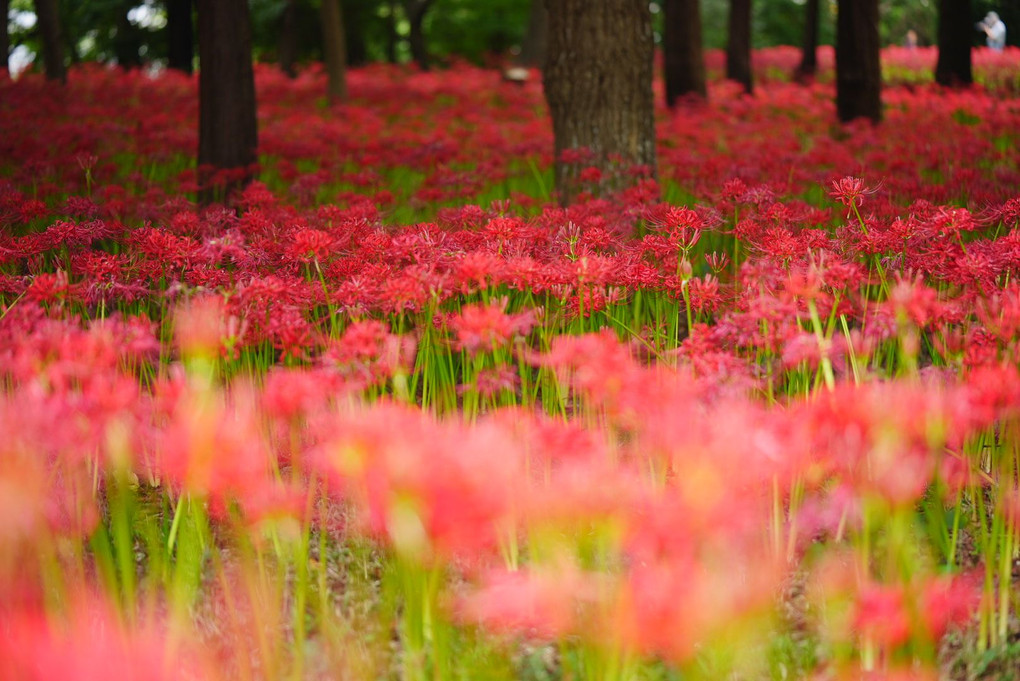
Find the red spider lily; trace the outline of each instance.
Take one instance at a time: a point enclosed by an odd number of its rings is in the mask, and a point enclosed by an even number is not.
[[[829,195],[835,198],[844,205],[852,209],[860,207],[863,203],[864,197],[876,193],[878,189],[866,187],[863,179],[848,176],[832,182],[832,190]]]
[[[427,420],[419,411],[381,404],[343,414],[329,424],[322,444],[317,449],[318,467],[337,483],[340,492],[357,503],[363,514],[361,519],[373,534],[392,544],[398,552],[416,560],[448,559],[457,556],[472,558],[493,548],[511,523],[517,491],[513,488],[521,470],[521,455],[493,423],[468,429],[457,423],[440,424]]]
[[[909,641],[912,630],[906,595],[901,587],[871,584],[864,587],[857,597],[853,622],[855,630],[861,635],[866,637],[886,650],[891,650]]]
[[[161,429],[156,458],[157,471],[183,492],[209,500],[211,511],[222,518],[228,516],[232,504],[237,504],[245,514],[245,519],[252,522],[267,514],[282,511],[290,515],[298,515],[302,507],[300,493],[274,480],[273,472],[279,465],[277,455],[269,446],[263,435],[262,423],[256,407],[256,397],[251,390],[235,389],[230,400],[206,387],[193,387],[185,384],[169,411],[165,427]]]
[[[449,324],[457,338],[458,347],[472,354],[485,351],[491,351],[499,347],[504,346],[515,338],[526,336],[535,322],[535,313],[529,309],[513,315],[505,312],[506,299],[488,304],[473,304],[464,306],[459,312],[450,318]]]
[[[98,681],[102,679],[185,679],[197,676],[215,678],[215,670],[204,666],[201,654],[193,645],[170,646],[166,627],[156,623],[146,624],[126,630],[114,613],[96,597],[81,597],[69,607],[62,617],[49,617],[41,612],[28,609],[3,612],[6,625],[0,632],[0,657],[3,661],[4,677],[13,681],[39,681],[56,678],[78,681]]]
[[[461,598],[455,610],[459,619],[483,624],[491,630],[550,640],[560,639],[579,630],[583,622],[584,612],[583,604],[595,602],[598,592],[598,579],[593,575],[584,575],[568,562],[553,569],[518,571],[495,571],[485,575],[476,590]]]
[[[331,343],[323,352],[319,361],[324,368],[336,372],[354,386],[361,384],[366,386],[378,384],[400,373],[407,373],[413,364],[415,352],[415,342],[413,338],[391,333],[385,324],[375,321],[364,321],[351,324],[338,342]]]
[[[927,635],[934,641],[940,641],[950,627],[966,624],[976,612],[980,599],[980,582],[975,574],[956,577],[937,577],[927,580],[920,589],[919,604]]]

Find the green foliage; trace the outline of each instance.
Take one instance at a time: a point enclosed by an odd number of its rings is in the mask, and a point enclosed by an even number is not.
[[[85,2],[74,0],[57,0],[67,59],[72,63],[87,61],[117,62],[118,50],[136,51],[142,63],[165,58],[166,40],[161,29],[165,22],[165,11],[161,3],[154,0],[92,0]],[[41,53],[41,38],[37,24],[27,29],[16,23],[9,23],[11,46],[23,45],[36,54]],[[149,6],[153,22],[148,27],[127,21],[128,12],[143,5]],[[32,0],[12,0],[10,8],[11,12],[35,14]]]
[[[166,56],[165,15],[163,0],[58,0],[69,61],[117,62],[118,49],[138,52],[144,62],[160,61]],[[527,29],[531,0],[434,0],[425,17],[424,30],[429,53],[443,61],[457,56],[480,64],[490,55],[508,54],[522,43]],[[342,0],[349,63],[356,64],[377,61],[410,61],[408,43],[409,23],[401,0]],[[903,44],[908,30],[916,30],[921,45],[937,43],[938,0],[881,0],[881,36],[884,45]],[[753,39],[755,47],[802,44],[805,0],[754,0]],[[273,62],[279,58],[280,25],[288,0],[250,0],[253,28],[253,47],[256,59]],[[297,62],[320,60],[322,53],[319,32],[319,0],[296,0]],[[703,43],[707,49],[725,49],[728,37],[729,0],[702,0]],[[973,0],[972,13],[975,23],[991,9],[998,12],[1007,26],[1007,41],[1014,45],[1020,43],[1020,0]],[[837,0],[821,0],[819,23],[819,44],[834,44]],[[37,54],[41,48],[38,28],[25,29],[12,22],[9,26],[12,47],[24,45]],[[134,25],[122,19],[130,9],[145,4],[152,10],[153,22],[147,26]],[[32,0],[11,0],[11,13],[34,11]],[[662,0],[651,3],[654,21],[660,26]],[[975,30],[974,45],[983,44],[982,36]]]
[[[475,62],[481,62],[487,54],[500,54],[520,45],[527,27],[530,4],[527,0],[487,0],[483,3],[476,0],[436,0],[427,17],[425,27],[431,52],[441,56],[458,55]]]

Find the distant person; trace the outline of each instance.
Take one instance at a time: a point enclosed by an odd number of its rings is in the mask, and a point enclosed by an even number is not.
[[[906,48],[913,50],[918,46],[918,34],[912,29],[907,31],[904,44]]]
[[[1006,28],[996,12],[990,10],[983,21],[976,24],[976,29],[983,31],[986,35],[986,42],[988,47],[996,51],[1001,51],[1004,49],[1006,36]]]

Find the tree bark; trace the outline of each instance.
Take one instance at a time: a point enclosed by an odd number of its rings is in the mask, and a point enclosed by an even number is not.
[[[394,0],[389,0],[388,4],[387,39],[386,47],[387,61],[392,64],[396,64],[398,60],[397,53],[397,45],[399,38],[397,31],[397,20],[396,13],[398,3]]]
[[[405,8],[409,24],[409,45],[412,57],[422,71],[430,70],[430,59],[426,45],[423,27],[424,18],[433,0],[405,0]]]
[[[680,98],[693,94],[703,99],[707,98],[706,76],[701,33],[700,0],[664,0],[664,26],[663,41],[666,101],[668,107],[672,108]]]
[[[142,42],[139,29],[131,23],[128,17],[128,13],[135,5],[134,0],[129,0],[122,2],[117,18],[113,43],[114,54],[118,66],[128,70],[141,67],[142,63],[140,52]]]
[[[938,57],[935,74],[936,82],[944,86],[957,87],[969,87],[973,82],[971,52],[971,42],[973,31],[971,17],[971,0],[941,0],[939,10],[938,45]]]
[[[56,0],[35,0],[35,9],[42,38],[44,67],[47,80],[66,83],[67,71],[64,56],[62,31],[57,2]]]
[[[519,62],[524,67],[541,67],[545,60],[547,49],[548,17],[546,8],[542,0],[531,0],[527,32],[522,43]]]
[[[194,36],[192,10],[192,0],[166,0],[168,52],[168,67],[190,75],[193,73],[194,46]]]
[[[613,189],[635,180],[639,171],[655,176],[655,145],[652,82],[653,40],[648,0],[546,0],[549,17],[548,55],[544,71],[544,88],[552,119],[556,153],[555,176],[561,202],[567,204],[584,188]],[[581,178],[581,171],[589,167],[598,168],[600,177],[587,173]]]
[[[279,64],[281,71],[290,78],[295,78],[297,74],[296,69],[298,42],[297,11],[297,0],[287,0],[281,16],[279,47]]]
[[[805,21],[803,34],[802,53],[801,60],[795,73],[796,80],[803,81],[813,79],[817,72],[817,53],[819,29],[819,0],[807,0],[805,6]]]
[[[321,0],[321,20],[324,58],[328,79],[327,91],[330,104],[345,100],[347,96],[346,71],[346,52],[341,10],[339,0]]]
[[[224,199],[230,190],[243,186],[253,179],[257,157],[257,130],[256,105],[252,59],[251,22],[247,0],[197,0],[200,67],[199,84],[200,116],[198,161],[201,190],[200,201],[206,203],[216,199],[219,193]],[[233,172],[223,174],[215,187],[208,185],[221,170]]]
[[[751,0],[730,0],[729,27],[729,36],[726,55],[726,64],[727,78],[737,82],[743,86],[746,93],[751,93],[753,89],[753,79],[751,65]]]
[[[9,12],[9,0],[0,0],[0,17],[3,17],[3,21],[2,32],[0,32],[0,57],[2,57],[2,63],[0,63],[0,70],[9,71],[10,38],[9,38],[7,17]]]
[[[837,95],[836,100],[839,119],[844,122],[863,117],[878,123],[882,117],[881,88],[881,71],[879,45],[879,0],[855,0],[851,2],[846,1],[838,3],[836,60],[837,82]]]
[[[346,52],[346,63],[348,67],[358,66],[367,63],[367,50],[363,28],[365,9],[359,5],[348,3],[345,7],[342,2],[342,7]],[[376,8],[372,7],[373,13]]]

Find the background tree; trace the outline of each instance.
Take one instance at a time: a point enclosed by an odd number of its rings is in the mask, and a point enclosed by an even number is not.
[[[804,22],[801,60],[794,76],[799,80],[813,79],[817,71],[817,59],[819,12],[819,0],[807,0],[804,9]]]
[[[879,41],[879,13],[878,0],[853,0],[839,2],[837,16],[836,71],[837,91],[836,102],[839,119],[844,122],[863,117],[879,122],[882,116],[880,48]]]
[[[247,0],[197,0],[199,59],[199,100],[200,112],[198,164],[200,184],[204,185],[200,198],[204,204],[216,198],[217,191],[208,186],[218,170],[231,171],[222,191],[245,185],[252,179],[257,158],[257,127],[250,18]]]
[[[547,47],[548,21],[547,11],[543,0],[531,0],[530,5],[527,29],[521,45],[519,62],[522,66],[531,67],[541,67],[545,60]]]
[[[440,60],[453,55],[480,64],[505,63],[512,46],[519,45],[523,53],[530,50],[533,56],[530,65],[541,66],[544,62],[541,43],[546,32],[541,26],[546,20],[543,0],[436,0],[424,19],[424,30],[427,36],[429,52],[434,59]],[[538,25],[534,31],[528,27],[532,19]],[[536,12],[531,11],[534,5]]]
[[[279,44],[279,67],[289,78],[295,78],[297,74],[298,30],[298,0],[286,0],[281,14]]]
[[[751,93],[753,89],[753,78],[751,66],[751,0],[730,0],[729,27],[729,35],[726,54],[726,74],[728,79],[733,80],[741,84],[747,93]]]
[[[422,70],[429,70],[431,65],[428,51],[425,40],[424,27],[425,15],[432,4],[433,0],[404,0],[404,7],[409,25],[409,45],[412,57]]]
[[[0,0],[0,15],[3,19],[3,23],[2,32],[0,32],[0,57],[4,60],[0,64],[0,70],[9,70],[8,62],[10,51],[10,39],[8,30],[9,0]]]
[[[339,0],[321,0],[321,18],[324,59],[328,78],[327,91],[329,102],[334,103],[345,100],[347,96],[346,71],[344,35],[341,10]]]
[[[140,29],[131,22],[129,14],[137,5],[136,0],[121,0],[116,10],[116,20],[112,42],[112,46],[117,64],[125,69],[139,68],[142,64],[142,47],[143,41]]]
[[[955,87],[965,87],[973,83],[971,52],[974,31],[971,16],[970,0],[941,0],[939,8],[938,45],[938,58],[935,73],[935,79],[941,85]]]
[[[665,93],[667,106],[673,107],[679,98],[692,94],[705,99],[707,95],[706,75],[702,41],[700,9],[700,0],[665,0],[663,8],[663,38]]]
[[[600,171],[601,177],[586,176],[583,181],[611,189],[633,177],[634,166],[643,166],[654,174],[655,156],[652,80],[653,40],[649,7],[646,0],[546,0],[549,16],[548,53],[544,73],[544,88],[552,119],[556,153],[555,174],[561,201],[567,204],[580,190],[582,169],[593,166]]]
[[[166,0],[167,24],[166,22],[168,68],[179,70],[189,75],[193,73],[194,45],[192,7],[192,0]]]
[[[927,0],[923,2],[916,0],[881,0],[879,8],[880,16],[880,37],[883,45],[903,45],[908,31],[913,30],[917,35],[919,45],[931,45],[936,41],[937,0]]]
[[[42,47],[46,79],[53,81],[66,82],[67,71],[64,56],[63,34],[56,0],[35,0],[35,9],[42,40]]]

